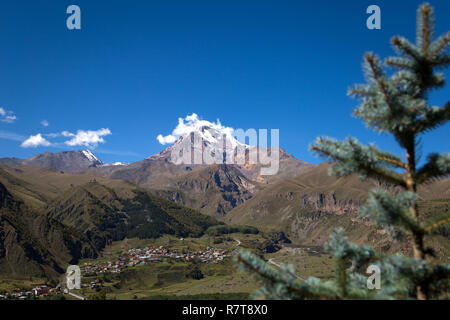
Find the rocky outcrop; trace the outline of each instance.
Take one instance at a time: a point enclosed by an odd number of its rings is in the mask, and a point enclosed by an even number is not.
[[[258,189],[258,185],[245,177],[236,167],[223,164],[221,165],[212,165],[207,167],[196,169],[182,175],[174,182],[172,187],[168,190],[154,189],[153,192],[160,196],[176,203],[197,209],[202,213],[214,216],[224,216],[231,210],[251,198]]]
[[[322,212],[337,214],[342,214],[347,213],[354,212],[362,205],[363,201],[359,199],[353,199],[351,198],[347,199],[338,198],[335,193],[313,193],[311,194],[307,194],[302,196],[302,200],[304,205],[310,208],[314,211],[319,213]]]

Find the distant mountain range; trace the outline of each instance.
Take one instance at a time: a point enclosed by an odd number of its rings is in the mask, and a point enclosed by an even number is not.
[[[258,153],[267,151],[258,147],[242,144],[229,135],[220,132],[210,127],[202,126],[194,132],[189,132],[179,138],[171,145],[159,153],[140,161],[128,164],[121,163],[105,164],[95,156],[92,152],[87,150],[40,154],[28,159],[6,158],[1,158],[0,163],[13,165],[46,167],[70,173],[85,174],[106,178],[126,180],[141,187],[151,190],[163,197],[182,205],[187,205],[199,210],[203,213],[211,215],[223,215],[238,205],[251,197],[254,192],[262,186],[289,178],[312,169],[314,165],[297,159],[279,147],[279,172],[274,175],[261,175],[261,168],[265,166],[259,163],[251,163],[249,154],[255,149]],[[243,148],[245,156],[245,164],[219,164],[209,165],[204,163],[196,164],[174,164],[171,160],[171,155],[174,150],[182,149],[181,145],[187,141],[192,150],[192,158],[199,154],[221,152],[227,159],[227,153],[232,154],[233,161],[237,163],[235,151],[236,146]],[[194,141],[194,137],[201,140],[201,149]]]
[[[143,186],[159,185],[163,184],[170,185],[181,173],[202,167],[208,166],[204,159],[199,163],[194,162],[194,158],[198,157],[202,160],[202,155],[208,154],[213,157],[220,152],[224,161],[215,164],[229,163],[224,160],[230,158],[233,166],[249,179],[261,183],[269,183],[291,177],[314,167],[314,165],[297,159],[279,147],[279,159],[280,163],[278,173],[274,175],[261,175],[261,167],[269,166],[261,164],[262,152],[270,154],[270,149],[261,148],[240,143],[234,137],[207,126],[201,126],[194,131],[188,132],[181,136],[172,144],[157,154],[150,156],[144,160],[128,164],[121,162],[106,164],[99,159],[89,150],[73,151],[67,151],[56,153],[46,152],[27,159],[9,158],[0,158],[0,163],[30,166],[40,166],[73,173],[87,173],[117,179],[126,179]],[[184,164],[176,165],[171,160],[171,156],[174,150],[182,150],[186,142],[192,150],[191,164]],[[245,155],[245,162],[240,165],[237,159],[237,146]],[[254,150],[258,155],[257,163],[252,163],[249,156]]]
[[[368,220],[358,218],[357,212],[371,188],[380,185],[370,180],[362,182],[355,176],[338,179],[327,174],[330,163],[323,163],[317,166],[299,160],[280,148],[280,170],[276,175],[264,176],[260,174],[261,164],[249,164],[248,156],[253,146],[243,145],[247,161],[243,164],[175,164],[171,162],[171,153],[180,143],[192,141],[192,131],[178,138],[175,143],[157,154],[140,161],[128,164],[105,164],[88,150],[40,154],[28,159],[0,158],[0,275],[52,275],[60,273],[68,263],[74,263],[83,257],[95,257],[109,242],[127,237],[157,237],[163,234],[199,236],[210,226],[220,223],[251,225],[265,231],[283,231],[295,244],[320,245],[324,243],[333,229],[339,226],[344,228],[352,241],[371,243],[384,250],[408,251],[408,247],[401,243],[392,243],[388,235]],[[419,189],[421,211],[426,218],[450,210],[450,179],[442,179]],[[227,145],[236,146],[236,142],[226,135],[220,139],[210,128],[202,127],[200,133],[203,137],[201,152],[231,152]],[[431,246],[445,252],[444,257],[450,257],[449,229],[437,232],[431,239]]]
[[[90,150],[82,150],[80,151],[67,151],[56,153],[47,152],[42,154],[39,154],[27,159],[9,158],[1,158],[0,163],[28,166],[39,166],[70,172],[74,172],[91,167],[95,167],[103,165],[103,162],[96,157]]]

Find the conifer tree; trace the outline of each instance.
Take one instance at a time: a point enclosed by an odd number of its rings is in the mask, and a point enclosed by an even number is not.
[[[417,32],[415,44],[400,36],[392,37],[392,43],[398,56],[387,58],[383,64],[375,54],[369,52],[364,56],[363,69],[367,83],[353,86],[349,90],[349,94],[361,101],[353,113],[369,127],[375,131],[392,135],[405,153],[404,159],[392,153],[379,150],[374,144],[364,145],[352,137],[342,141],[327,137],[319,137],[309,148],[334,164],[329,173],[338,177],[356,174],[362,179],[374,179],[386,183],[391,188],[376,188],[370,191],[366,202],[359,210],[360,216],[374,220],[388,232],[394,241],[409,241],[414,256],[408,257],[401,254],[389,255],[375,252],[370,246],[349,243],[341,228],[335,230],[325,248],[335,259],[335,280],[323,281],[313,277],[299,282],[291,264],[277,270],[252,253],[241,250],[234,256],[241,268],[255,275],[265,284],[255,295],[260,298],[279,299],[421,299],[437,298],[450,289],[450,265],[432,265],[427,259],[435,254],[432,249],[425,246],[424,239],[433,229],[450,222],[450,213],[425,222],[418,209],[417,186],[450,175],[450,153],[439,154],[431,153],[423,166],[418,166],[417,144],[422,135],[446,123],[450,117],[450,101],[441,107],[429,105],[428,99],[430,91],[444,87],[444,74],[435,71],[447,67],[450,63],[450,55],[447,51],[450,43],[450,31],[433,40],[434,15],[432,7],[426,2],[417,9]],[[381,290],[367,290],[366,267],[373,264],[381,269]],[[385,71],[385,67],[393,68],[390,73]]]

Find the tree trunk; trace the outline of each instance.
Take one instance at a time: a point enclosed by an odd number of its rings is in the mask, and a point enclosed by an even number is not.
[[[416,169],[415,156],[415,144],[414,139],[407,151],[406,157],[407,159],[406,184],[407,190],[416,193],[417,189],[416,183],[414,177]],[[422,233],[413,233],[413,240],[412,238],[413,254],[414,258],[419,259],[425,259],[425,253]],[[423,286],[417,284],[416,291],[416,296],[418,300],[426,300],[427,296],[426,292]],[[409,208],[411,214],[419,223],[419,213],[417,203]]]

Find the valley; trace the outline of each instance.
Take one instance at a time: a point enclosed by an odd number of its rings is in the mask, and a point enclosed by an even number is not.
[[[332,164],[325,162],[317,166],[299,161],[282,149],[279,174],[264,178],[258,175],[259,166],[218,164],[208,165],[176,165],[168,161],[169,147],[158,154],[134,163],[106,164],[86,150],[36,155],[30,159],[0,158],[0,296],[21,299],[209,299],[248,299],[258,287],[258,283],[238,270],[233,260],[234,250],[245,248],[264,258],[274,269],[286,264],[293,264],[298,280],[313,276],[324,280],[333,279],[333,259],[322,247],[335,227],[342,227],[352,242],[370,244],[382,252],[400,252],[411,255],[411,249],[406,241],[394,242],[386,232],[369,220],[360,218],[357,213],[372,187],[390,188],[371,180],[361,181],[355,176],[337,178],[327,175]],[[419,207],[427,219],[450,211],[450,178],[435,181],[419,189]],[[426,243],[438,253],[439,262],[450,262],[450,244],[447,226],[437,229]],[[81,267],[83,278],[83,288],[64,293],[64,270],[72,263]],[[29,295],[39,289],[44,285],[42,295]]]
[[[231,253],[237,248],[246,248],[260,254],[268,261],[274,260],[281,263],[292,263],[305,275],[311,275],[324,279],[332,277],[332,258],[317,247],[297,247],[287,246],[275,253],[265,253],[262,249],[268,238],[260,234],[251,234],[233,233],[222,237],[180,238],[169,236],[163,236],[152,240],[132,238],[114,242],[107,246],[97,259],[84,259],[79,262],[82,273],[82,289],[70,291],[79,297],[90,299],[96,299],[104,293],[106,299],[193,299],[248,299],[258,287],[258,283],[238,270],[234,264]],[[32,288],[42,286],[46,279],[16,280],[14,286],[23,290],[19,291],[11,290],[11,280],[0,279],[0,295],[10,292],[19,296],[21,292],[29,292]],[[71,299],[75,298],[62,291],[51,290],[43,295],[31,297],[33,299]],[[152,257],[140,256],[143,252],[152,252]],[[65,277],[61,277],[58,281],[63,282]],[[53,285],[47,281],[48,287]]]

